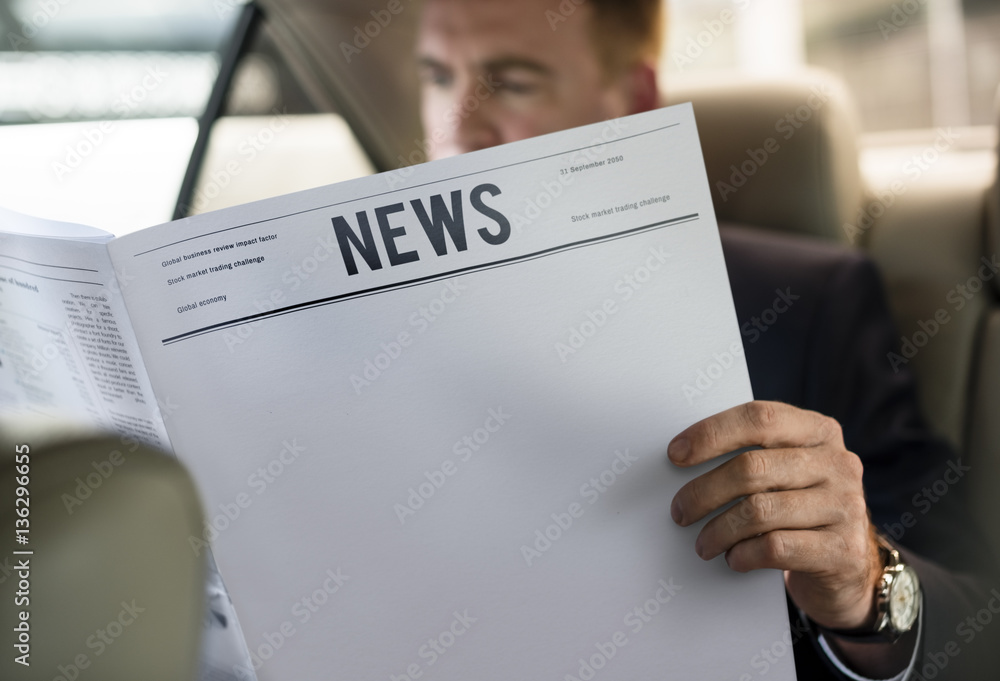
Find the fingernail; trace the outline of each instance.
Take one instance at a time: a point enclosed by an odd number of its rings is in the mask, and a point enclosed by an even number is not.
[[[682,462],[687,459],[691,452],[691,448],[690,441],[686,438],[677,438],[671,442],[668,448],[668,457],[675,462]]]
[[[702,539],[700,534],[696,540],[695,546],[695,550],[698,556],[704,559],[702,552],[703,545],[702,544]]]
[[[683,519],[683,512],[679,501],[676,497],[672,502],[671,511],[671,516],[675,523],[681,524]]]

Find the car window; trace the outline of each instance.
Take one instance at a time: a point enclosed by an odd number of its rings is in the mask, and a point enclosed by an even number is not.
[[[205,156],[200,162],[200,172],[191,196],[182,198],[184,214],[196,214],[350,179],[375,172],[373,166],[351,129],[335,109],[317,107],[276,45],[266,10],[257,28],[252,34],[241,58],[219,119],[213,124]]]
[[[5,162],[0,165],[0,206],[53,219],[89,223],[120,234],[170,219],[197,130],[196,118],[203,112],[219,68],[219,55],[236,21],[240,4],[232,0],[72,0],[0,0],[0,144]]]
[[[203,110],[219,68],[220,52],[240,15],[241,0],[0,0],[0,148],[8,162],[0,166],[0,205],[35,214],[98,225],[120,233],[170,219],[197,132],[196,118]],[[898,131],[928,131],[944,126],[982,126],[982,134],[963,134],[962,140],[985,151],[993,145],[992,101],[1000,75],[1000,4],[983,0],[669,0],[668,37],[661,66],[666,91],[674,79],[733,69],[752,75],[778,75],[809,65],[833,70],[847,83],[858,103],[865,146],[895,145]],[[364,126],[365,122],[339,115],[325,95],[302,87],[272,38],[266,17],[242,60],[186,207],[191,214],[371,173],[373,166],[347,123]],[[410,47],[399,40],[372,40],[354,61],[370,75],[391,68],[395,81],[408,82]],[[332,56],[364,23],[363,3],[330,3],[329,13],[346,24],[328,27]],[[379,129],[380,138],[412,139],[412,92],[395,92],[382,81],[376,89],[396,98],[403,116],[381,105],[380,114],[406,131]],[[420,160],[418,138],[398,155],[381,153],[382,166],[396,167]],[[404,12],[391,28],[412,26],[412,12]],[[372,142],[371,129],[356,135]]]

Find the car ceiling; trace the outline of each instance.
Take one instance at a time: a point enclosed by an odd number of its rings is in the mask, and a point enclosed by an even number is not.
[[[349,0],[258,0],[277,47],[309,95],[320,108],[340,113],[352,127],[378,170],[394,169],[404,164],[399,157],[406,158],[420,149],[421,132],[418,115],[418,86],[413,56],[413,43],[420,1],[400,0],[403,11],[394,15],[387,12],[380,15],[386,25],[375,22],[372,12],[386,9],[389,3]],[[373,35],[366,46],[363,38],[366,26]],[[360,48],[360,53],[350,50],[345,56],[344,45]]]

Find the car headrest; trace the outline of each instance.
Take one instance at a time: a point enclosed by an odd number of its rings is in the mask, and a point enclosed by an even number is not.
[[[766,80],[752,79],[744,75],[696,76],[671,76],[666,85],[666,103],[692,102],[718,219],[744,223],[782,231],[805,233],[845,242],[849,240],[843,226],[854,221],[863,199],[863,186],[859,169],[856,116],[853,101],[841,81],[823,71],[810,70],[794,76]]]
[[[189,539],[203,534],[203,513],[194,483],[179,461],[130,439],[84,431],[54,433],[60,427],[51,420],[26,427],[27,417],[0,418],[0,484],[4,497],[0,522],[15,535],[15,517],[27,519],[16,526],[26,545],[12,543],[0,573],[0,581],[12,578],[3,588],[11,597],[2,610],[5,620],[0,640],[6,655],[0,662],[0,677],[39,681],[53,679],[52,670],[57,663],[64,679],[119,681],[148,677],[182,680],[197,678],[205,593],[205,555],[196,556]],[[15,602],[13,587],[18,583],[29,595]],[[27,499],[16,507],[15,498]],[[20,547],[29,553],[15,555]]]

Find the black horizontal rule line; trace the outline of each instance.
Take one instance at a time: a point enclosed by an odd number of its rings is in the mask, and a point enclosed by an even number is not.
[[[399,290],[475,272],[488,270],[537,259],[576,249],[629,237],[634,235],[700,219],[700,214],[694,213],[668,220],[662,221],[623,231],[573,242],[531,253],[409,280],[301,303],[222,322],[163,339],[160,344],[167,345],[235,326],[241,325],[266,318],[275,317],[312,308],[370,296],[395,290]]]
[[[494,166],[481,170],[410,186],[392,189],[374,194],[307,209],[274,217],[234,226],[187,238],[134,254],[134,258],[186,242],[246,227],[254,226],[303,214],[372,199],[403,191],[407,191],[437,184],[450,182],[475,175],[503,170],[522,165],[578,152],[598,146],[613,144],[679,126],[681,122],[676,122],[671,124],[616,139],[598,142],[578,148],[561,151],[551,154],[515,162],[500,166]],[[400,170],[388,171],[381,174],[391,174]]]
[[[104,286],[104,284],[100,282],[81,281],[47,276],[30,272],[6,265],[0,265],[0,268],[22,273],[28,276],[47,280],[89,285]]]
[[[0,254],[0,257],[42,267],[80,271],[98,273],[100,270],[93,269],[50,264],[37,262],[13,256]]]

